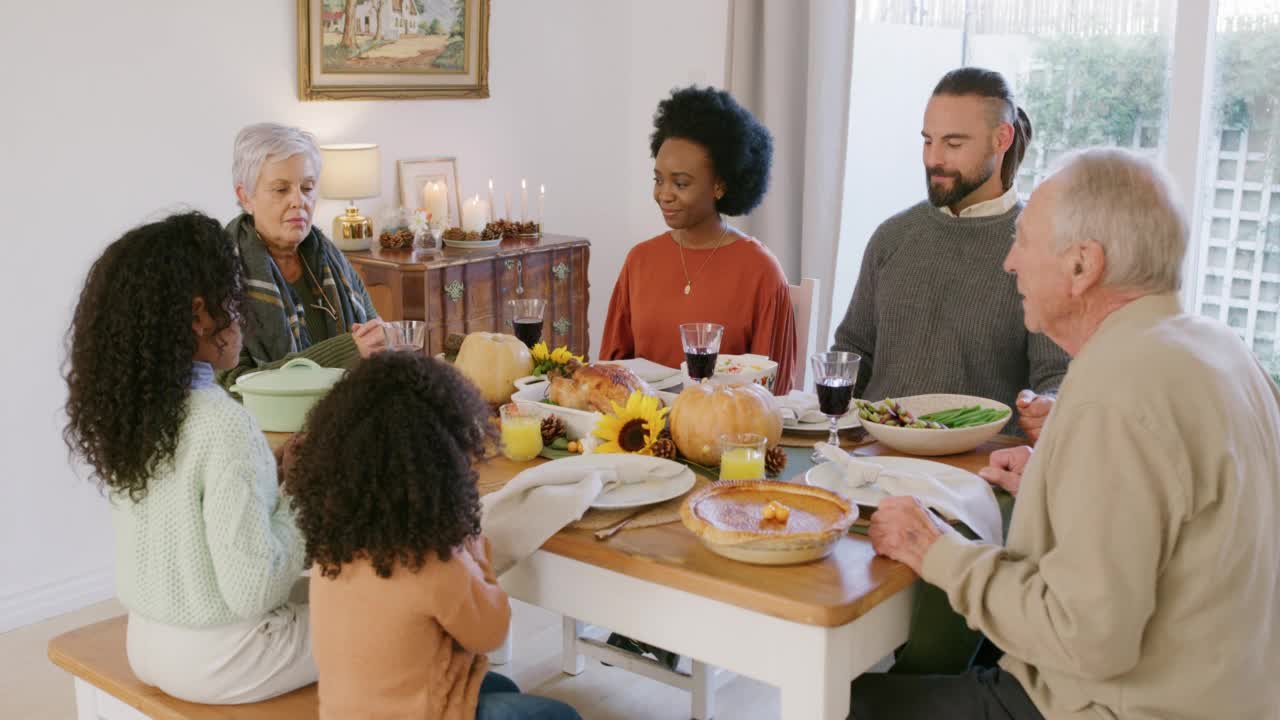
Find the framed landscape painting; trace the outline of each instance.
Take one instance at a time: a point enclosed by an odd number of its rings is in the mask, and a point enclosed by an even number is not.
[[[299,48],[298,57],[299,91],[301,99],[488,98],[488,25],[490,0],[297,0]]]

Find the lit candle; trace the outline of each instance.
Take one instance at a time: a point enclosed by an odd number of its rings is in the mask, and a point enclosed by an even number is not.
[[[424,208],[432,221],[447,224],[448,220],[448,206],[445,186],[441,183],[432,181],[426,184],[423,191],[424,203]]]
[[[480,232],[484,230],[488,209],[487,204],[480,200],[480,196],[477,194],[465,202],[462,211],[462,229],[466,232]]]
[[[537,222],[540,229],[543,221],[543,214],[545,194],[545,185],[540,183],[540,189],[538,201],[538,207]]]
[[[528,222],[528,204],[526,182],[522,177],[521,184],[521,222]]]
[[[488,181],[488,204],[490,212],[489,222],[497,218],[491,217],[496,211],[496,206],[494,202],[494,185],[493,180],[491,177]]]

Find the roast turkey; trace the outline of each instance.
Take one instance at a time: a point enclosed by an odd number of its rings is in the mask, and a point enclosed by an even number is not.
[[[563,407],[592,412],[613,413],[612,402],[624,407],[633,391],[639,390],[648,395],[657,396],[651,386],[626,367],[608,363],[594,363],[579,366],[566,376],[551,376],[548,398],[553,402]]]

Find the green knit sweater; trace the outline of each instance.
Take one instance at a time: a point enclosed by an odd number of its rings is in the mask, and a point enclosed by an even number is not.
[[[116,546],[117,590],[122,603],[131,611],[152,621],[186,627],[205,627],[256,619],[284,603],[304,564],[304,542],[295,524],[289,501],[278,492],[276,462],[263,434],[249,413],[219,386],[192,389],[175,456],[150,478],[146,495],[136,504],[126,496],[112,496]]]

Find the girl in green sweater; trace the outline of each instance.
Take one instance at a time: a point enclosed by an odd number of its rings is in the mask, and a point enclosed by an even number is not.
[[[115,530],[118,595],[129,611],[127,646],[129,662],[138,678],[184,700],[209,703],[253,703],[313,682],[317,674],[310,655],[307,605],[288,601],[303,565],[304,549],[288,500],[279,495],[277,461],[253,418],[213,380],[214,371],[236,366],[242,343],[240,311],[244,290],[241,261],[216,221],[193,211],[135,228],[108,246],[90,270],[69,331],[68,388],[66,441],[109,494]]]

